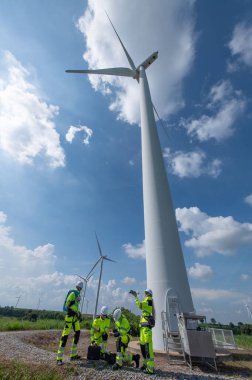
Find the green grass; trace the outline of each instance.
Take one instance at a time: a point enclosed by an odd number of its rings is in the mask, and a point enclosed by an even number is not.
[[[64,325],[64,321],[62,320],[59,321],[51,319],[45,320],[39,320],[35,322],[33,322],[26,320],[19,319],[12,317],[0,317],[0,331],[7,331],[28,330],[39,330],[58,329],[62,329]]]
[[[237,346],[241,348],[252,349],[252,336],[241,334],[243,335],[235,335],[235,339]]]
[[[40,380],[61,380],[62,376],[56,368],[50,368],[46,365],[37,365],[24,363],[12,362],[0,362],[0,379],[5,380],[35,380],[33,379]]]

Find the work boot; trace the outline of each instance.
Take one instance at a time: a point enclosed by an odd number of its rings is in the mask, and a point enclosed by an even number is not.
[[[72,361],[80,360],[81,358],[81,356],[77,355],[73,356],[69,359]]]
[[[145,364],[144,366],[143,364],[140,368],[141,371],[144,371],[146,368]]]
[[[134,356],[133,354],[132,360],[135,361],[135,367],[138,368],[139,368],[140,355],[139,354],[135,354]]]
[[[121,369],[121,365],[120,367],[117,363],[112,366],[112,370],[117,370]]]
[[[156,371],[151,371],[146,368],[144,371],[145,374],[154,374],[155,372]]]
[[[62,360],[57,360],[57,366],[61,366],[63,364]]]

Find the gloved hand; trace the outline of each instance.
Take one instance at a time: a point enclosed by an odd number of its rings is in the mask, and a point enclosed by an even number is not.
[[[120,335],[120,334],[117,329],[114,329],[113,332],[114,337],[119,337]]]
[[[130,289],[129,294],[131,294],[135,297],[137,297],[137,295],[136,291],[132,290],[131,291]]]
[[[82,321],[82,317],[80,312],[77,312],[77,317],[80,322]]]
[[[107,333],[103,333],[102,336],[103,341],[107,341],[108,337],[108,334]]]

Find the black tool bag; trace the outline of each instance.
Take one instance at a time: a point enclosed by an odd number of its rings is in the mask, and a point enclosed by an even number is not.
[[[104,358],[108,363],[109,364],[113,365],[114,364],[116,363],[116,353],[105,353],[105,357]]]
[[[100,355],[101,347],[99,346],[94,345],[90,345],[88,348],[87,357],[88,360],[98,360],[100,359]]]

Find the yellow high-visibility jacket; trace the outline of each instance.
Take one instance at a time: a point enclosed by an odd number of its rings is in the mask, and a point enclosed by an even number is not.
[[[108,318],[102,319],[101,316],[99,316],[93,320],[92,326],[90,332],[90,336],[91,342],[92,342],[100,337],[103,333],[107,333],[108,335],[108,331],[110,326],[110,318]]]
[[[142,314],[140,320],[140,326],[144,326],[148,327],[148,317],[153,315],[154,308],[153,307],[153,300],[151,296],[148,296],[144,298],[142,302],[141,303],[137,297],[136,300],[136,304],[138,307],[142,312]]]
[[[67,298],[66,302],[66,306],[68,310],[68,313],[72,311],[72,312],[77,313],[79,311],[80,293],[78,290],[77,290],[70,292],[70,293]],[[76,292],[78,292],[77,295],[76,297]]]
[[[120,336],[122,336],[128,334],[130,338],[129,331],[130,333],[130,326],[129,322],[126,317],[122,314],[119,320],[115,322],[115,327],[120,334]]]

